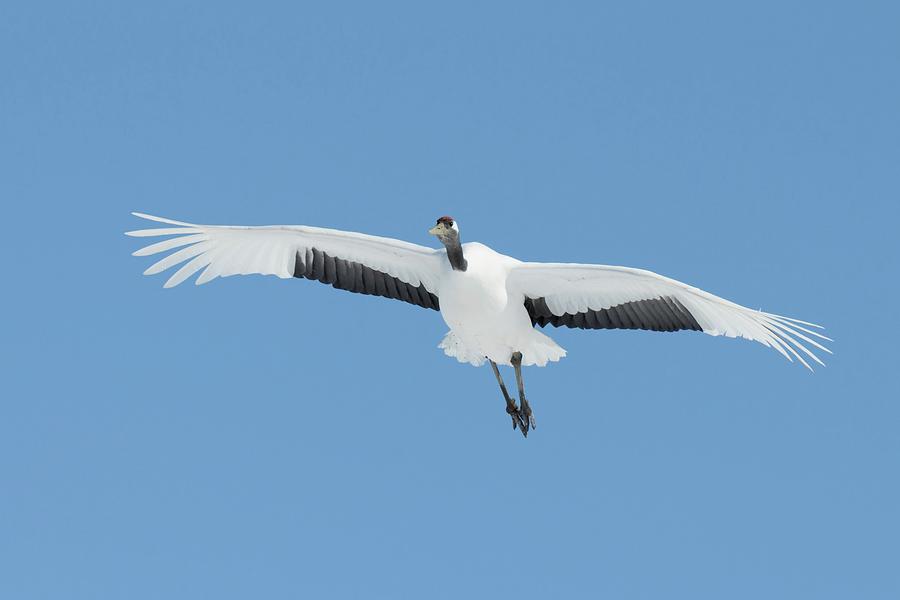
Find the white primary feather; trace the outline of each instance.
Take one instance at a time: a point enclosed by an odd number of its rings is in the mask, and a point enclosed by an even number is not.
[[[586,311],[607,309],[624,303],[666,297],[676,297],[693,316],[705,333],[715,336],[739,337],[756,341],[773,348],[790,360],[797,359],[807,368],[811,368],[804,355],[820,364],[824,364],[804,343],[830,354],[830,350],[809,336],[828,341],[832,340],[809,328],[822,328],[817,325],[747,308],[678,281],[644,270],[613,266],[557,263],[521,263],[511,269],[507,282],[508,289],[521,293],[530,298],[544,298],[549,309],[554,315],[575,314]]]
[[[141,218],[178,227],[148,229],[126,232],[131,237],[177,236],[170,239],[149,245],[134,252],[135,257],[174,251],[149,267],[143,274],[152,275],[184,263],[167,281],[164,287],[173,287],[202,270],[195,284],[201,285],[217,277],[251,274],[275,275],[281,278],[292,278],[297,254],[314,248],[336,258],[358,263],[387,274],[413,286],[424,285],[428,291],[435,293],[442,270],[443,252],[399,240],[331,229],[302,226],[228,226],[192,224],[139,213],[132,213]]]

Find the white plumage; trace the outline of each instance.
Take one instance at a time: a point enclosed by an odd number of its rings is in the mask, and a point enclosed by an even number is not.
[[[219,277],[254,274],[275,275],[281,278],[293,277],[294,259],[297,253],[313,247],[348,260],[362,263],[413,285],[423,284],[430,289],[436,287],[440,261],[439,252],[433,249],[398,240],[330,229],[302,226],[266,226],[262,227],[197,225],[139,213],[132,213],[144,219],[177,226],[173,228],[156,228],[127,232],[128,236],[147,237],[174,235],[171,239],[148,246],[134,252],[133,256],[146,256],[181,248],[150,266],[143,274],[150,275],[157,274],[185,261],[189,261],[171,276],[163,286],[170,289],[203,269],[195,284],[200,285]]]
[[[752,339],[810,366],[795,349],[820,364],[824,364],[803,342],[825,352],[831,351],[805,333],[824,340],[830,339],[810,329],[821,326],[744,307],[694,287],[645,270],[603,265],[522,262],[498,253],[478,242],[461,245],[471,268],[461,273],[452,271],[444,251],[389,238],[331,229],[302,226],[267,226],[259,227],[198,225],[133,212],[137,217],[177,226],[127,232],[133,237],[174,236],[136,251],[133,256],[147,256],[175,250],[145,270],[144,275],[157,274],[185,262],[163,285],[172,288],[201,271],[195,282],[198,286],[221,276],[260,274],[292,278],[296,254],[314,247],[334,257],[360,263],[415,286],[422,285],[440,298],[441,311],[456,338],[441,344],[451,355],[479,365],[489,355],[498,363],[508,363],[510,358],[496,353],[517,350],[516,343],[527,341],[533,331],[541,336],[535,343],[559,349],[548,337],[534,330],[523,307],[525,297],[544,297],[551,312],[560,315],[599,310],[634,301],[674,296],[694,315],[705,334]],[[544,364],[566,355],[562,349],[525,354],[526,364]]]
[[[799,340],[830,354],[828,349],[803,332],[830,342],[830,338],[806,328],[811,327],[821,329],[819,325],[747,308],[689,285],[645,270],[615,266],[547,263],[523,263],[510,274],[508,285],[530,297],[543,296],[552,312],[557,315],[582,312],[589,308],[595,310],[635,301],[674,296],[692,314],[705,333],[713,336],[740,337],[772,347],[791,361],[794,356],[806,367],[812,369],[797,350],[821,365],[822,361]]]
[[[449,217],[442,217],[431,231],[446,247],[439,250],[398,240],[337,230],[303,226],[276,226],[256,227],[199,225],[135,213],[138,217],[173,226],[127,232],[134,237],[172,236],[134,252],[138,256],[168,253],[144,272],[148,276],[181,265],[167,280],[164,287],[174,287],[197,273],[196,285],[232,275],[258,274],[315,279],[351,291],[395,298],[429,308],[438,308],[450,329],[440,346],[448,355],[477,366],[486,362],[514,365],[519,375],[519,365],[542,365],[561,359],[567,352],[534,326],[550,324],[582,328],[623,328],[668,331],[691,328],[715,336],[739,337],[757,341],[810,368],[808,360],[823,364],[813,350],[831,353],[819,340],[831,341],[816,330],[821,326],[756,310],[752,310],[680,282],[643,270],[614,266],[523,262],[496,252],[481,243],[459,244],[458,225]],[[525,420],[517,423],[527,434],[529,410]],[[525,407],[524,392],[519,378],[519,392]],[[510,399],[495,368],[509,405]]]
[[[499,364],[510,364],[511,353],[518,351],[523,355],[523,365],[545,366],[548,361],[559,361],[567,352],[546,335],[534,328],[524,305],[525,297],[521,289],[508,285],[512,273],[524,263],[496,252],[480,243],[466,243],[461,246],[468,265],[466,272],[453,271],[448,261],[443,265],[437,293],[441,303],[441,314],[451,330],[440,345],[448,355],[477,366],[489,359]]]

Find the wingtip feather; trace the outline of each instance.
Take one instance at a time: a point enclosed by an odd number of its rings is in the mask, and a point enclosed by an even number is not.
[[[135,212],[130,213],[136,217],[156,222],[175,225],[193,227],[196,225],[194,224],[165,218],[147,214],[148,213]]]

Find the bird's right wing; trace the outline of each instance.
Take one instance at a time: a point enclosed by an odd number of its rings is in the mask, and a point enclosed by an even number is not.
[[[604,265],[549,263],[521,263],[510,271],[507,284],[509,288],[522,294],[533,323],[542,327],[548,324],[586,329],[643,329],[659,331],[698,330],[713,336],[742,337],[772,347],[790,360],[796,359],[809,368],[801,353],[822,365],[820,360],[805,344],[825,352],[831,352],[813,337],[826,341],[832,340],[809,328],[822,329],[817,325],[747,308],[683,283],[646,270]]]
[[[144,271],[145,276],[156,274],[185,262],[166,282],[164,288],[174,287],[198,272],[202,271],[196,281],[198,286],[217,277],[251,274],[275,275],[281,278],[301,277],[329,284],[339,289],[391,298],[438,310],[437,283],[441,273],[443,256],[440,251],[399,240],[337,230],[303,226],[265,226],[261,227],[200,225],[171,220],[139,213],[132,213],[140,218],[175,226],[129,231],[127,235],[137,237],[171,236],[167,239],[142,248],[133,253],[136,257],[171,252]]]

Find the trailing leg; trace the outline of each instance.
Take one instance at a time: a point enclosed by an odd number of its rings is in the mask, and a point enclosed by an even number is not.
[[[521,369],[521,365],[523,357],[519,351],[512,353],[511,362],[515,370],[520,404],[519,415],[520,426],[523,427],[523,433],[527,435],[528,428],[536,429],[536,422],[531,408],[525,396],[523,379]]]
[[[510,396],[498,368],[497,364],[493,361],[489,359],[490,363],[507,405],[506,411],[511,416],[513,429],[519,428],[527,438],[527,426],[526,422],[522,421],[521,414],[515,402]]]

